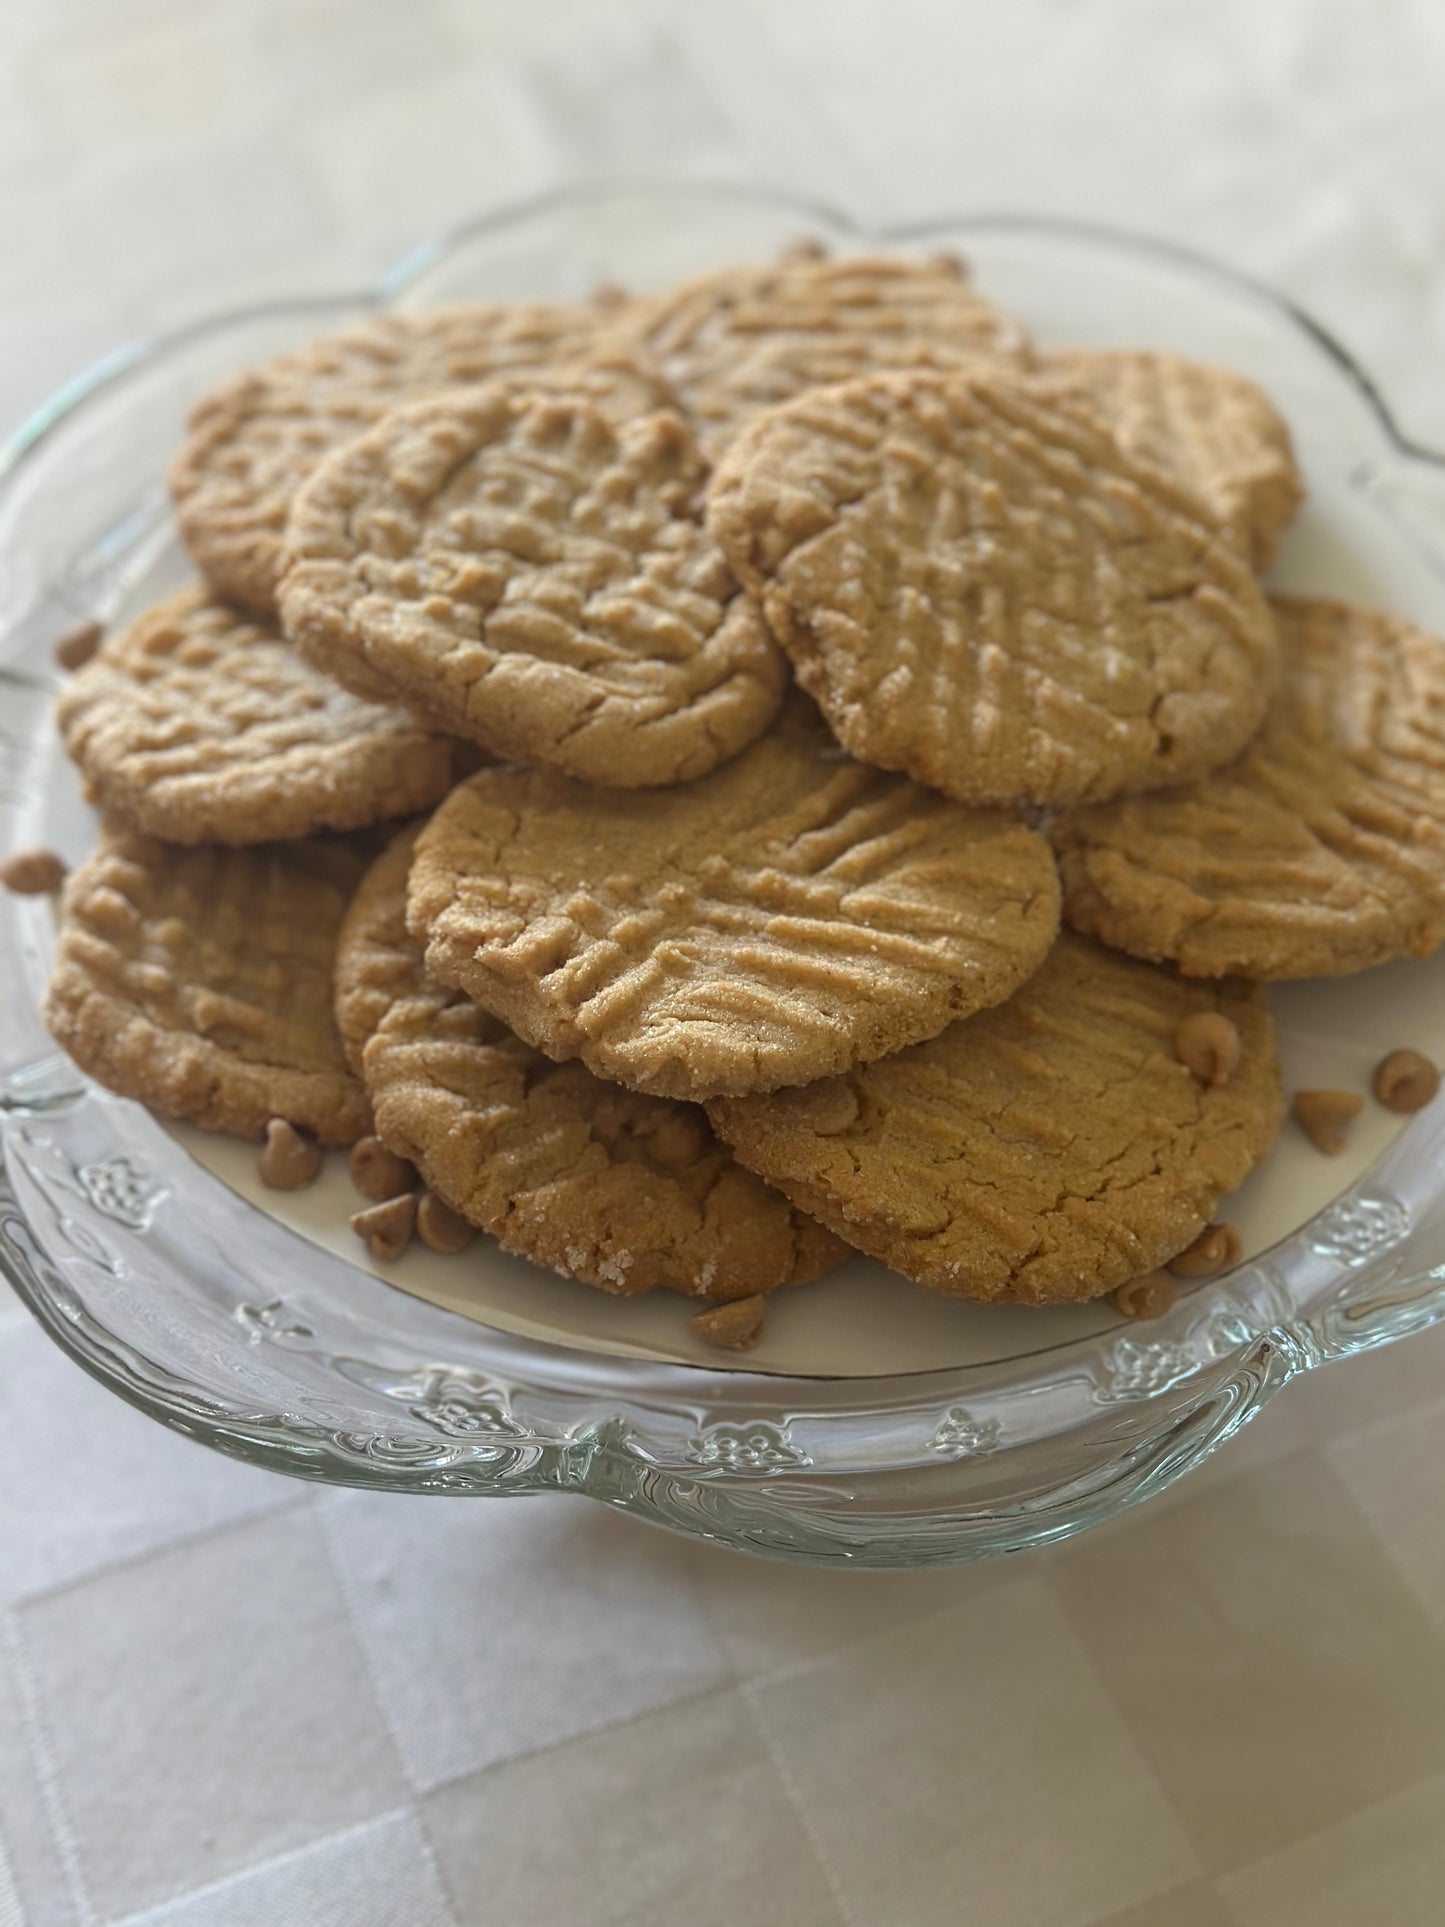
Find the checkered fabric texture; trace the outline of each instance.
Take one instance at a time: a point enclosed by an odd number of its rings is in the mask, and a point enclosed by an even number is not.
[[[1445,1514],[1445,1332],[1322,1373],[1291,1389],[1235,1444],[1163,1500],[1065,1547],[959,1573],[873,1577],[788,1570],[672,1539],[579,1500],[441,1502],[315,1491],[216,1457],[133,1414],[60,1356],[11,1300],[0,1300],[0,1927],[739,1927],[1439,1927],[1445,1902]],[[206,0],[7,0],[0,12],[0,422],[8,426],[79,365],[122,338],[226,304],[364,280],[417,239],[487,204],[602,169],[770,179],[883,220],[986,207],[1071,214],[1176,237],[1258,272],[1300,298],[1358,352],[1416,436],[1443,444],[1445,14],[1429,0],[1273,0],[1145,9],[1126,0],[788,0]]]

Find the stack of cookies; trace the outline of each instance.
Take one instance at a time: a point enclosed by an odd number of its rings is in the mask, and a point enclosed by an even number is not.
[[[1162,354],[1037,351],[952,260],[828,259],[804,249],[636,300],[391,315],[315,342],[204,400],[172,473],[181,530],[202,578],[107,640],[64,689],[60,726],[104,819],[101,847],[70,880],[47,1014],[57,1039],[102,1083],[209,1128],[257,1137],[272,1182],[306,1182],[324,1145],[350,1145],[374,1255],[394,1256],[412,1231],[454,1250],[480,1229],[511,1250],[612,1293],[668,1288],[702,1301],[699,1330],[721,1344],[752,1342],[768,1291],[815,1277],[853,1248],[936,1290],[983,1302],[1158,1301],[1159,1267],[1202,1276],[1239,1255],[1215,1209],[1269,1151],[1284,1110],[1264,980],[1361,969],[1445,938],[1445,648],[1397,620],[1342,604],[1268,597],[1258,580],[1302,495],[1285,425],[1251,382]]]

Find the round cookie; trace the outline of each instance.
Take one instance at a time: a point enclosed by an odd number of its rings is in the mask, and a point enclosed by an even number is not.
[[[961,261],[945,255],[921,262],[873,255],[829,259],[802,250],[769,264],[734,267],[709,273],[633,303],[622,324],[623,331],[659,363],[711,453],[718,454],[750,419],[806,391],[887,369],[968,366],[982,359],[1022,364],[1028,358],[1027,340],[1020,326],[972,289]]]
[[[1071,350],[1039,355],[1039,370],[1077,389],[1105,420],[1128,455],[1173,476],[1194,492],[1260,572],[1273,561],[1281,534],[1296,513],[1305,493],[1286,424],[1257,384],[1236,373],[1168,354],[1129,350]]]
[[[666,397],[659,380],[630,353],[607,348],[614,317],[598,305],[498,304],[379,315],[316,339],[256,370],[240,373],[203,398],[192,411],[186,439],[171,469],[170,484],[184,541],[216,592],[267,614],[275,611],[285,524],[292,499],[322,458],[398,406],[459,385],[472,385],[514,368],[538,387],[576,378],[581,364],[602,353],[613,399],[629,411],[656,406]]]
[[[1088,802],[1182,781],[1236,755],[1261,720],[1274,677],[1275,645],[1269,609],[1250,569],[1212,525],[1202,505],[1165,477],[1130,460],[1095,416],[1026,381],[1001,374],[879,376],[807,395],[753,424],[722,459],[710,493],[709,525],[742,582],[761,598],[770,624],[840,741],[858,758],[907,773],[965,802]]]
[[[170,596],[113,637],[63,688],[57,709],[63,741],[100,804],[148,834],[178,844],[217,842],[237,845],[300,838],[321,830],[349,830],[420,809],[440,799],[477,760],[473,746],[423,729],[407,711],[360,700],[303,660],[270,624],[213,599],[202,584]]]
[[[1070,923],[1138,956],[1172,960],[1188,976],[1243,975],[1279,979],[1345,974],[1403,955],[1424,956],[1445,940],[1445,644],[1398,619],[1336,601],[1280,597],[1274,602],[1283,660],[1280,687],[1259,736],[1231,766],[1168,794],[1065,814],[1054,827]]]
[[[736,1163],[716,1139],[701,1108],[628,1092],[596,1078],[579,1063],[552,1064],[464,996],[441,987],[426,971],[420,946],[405,931],[405,891],[415,831],[400,835],[369,871],[347,916],[337,948],[337,1021],[353,1049],[360,1042],[379,1134],[392,1150],[412,1161],[438,1197],[516,1253],[611,1293],[634,1294],[660,1287],[715,1300],[742,1298],[816,1277],[847,1254],[841,1242]]]
[[[1006,998],[1044,958],[1058,925],[1057,881],[1045,839],[1006,813],[972,811],[844,757],[805,698],[794,694],[773,731],[710,777],[660,796],[595,792],[542,772],[487,770],[457,787],[423,831],[411,880],[409,918],[435,976],[467,992],[552,1058],[578,1057],[601,1076],[660,1095],[692,1098],[803,1083],[932,1035],[954,1019]]]
[[[203,846],[182,850],[115,823],[106,824],[98,849],[73,873],[65,890],[63,922],[44,1006],[49,1030],[83,1070],[113,1091],[216,1131],[258,1139],[273,1116],[311,1132],[324,1144],[347,1145],[371,1128],[365,1091],[347,1067],[332,1011],[333,949],[347,903],[368,862],[364,839],[325,838],[240,850]]]
[[[916,1047],[800,1090],[709,1104],[714,1126],[738,1157],[855,1246],[932,1289],[967,1298],[1037,1304],[1094,1298],[1155,1267],[1188,1245],[1268,1149],[1284,1113],[1272,1028],[1260,990],[1240,983],[1201,986],[1065,934],[1041,969],[1011,1000]],[[1241,1059],[1225,1084],[1205,1084],[1177,1059],[1173,1042],[1181,1021],[1197,1012],[1219,1012],[1240,1032]]]
[[[284,628],[305,654],[349,685],[360,670],[364,694],[382,687],[502,757],[553,765],[585,781],[621,787],[657,786],[700,776],[756,738],[776,713],[787,669],[755,605],[743,595],[701,520],[706,468],[683,421],[665,410],[613,427],[592,396],[546,396],[511,383],[495,383],[399,411],[326,461],[298,498],[291,517],[281,599]]]

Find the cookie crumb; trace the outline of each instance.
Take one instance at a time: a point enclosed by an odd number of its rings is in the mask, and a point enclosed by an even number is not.
[[[416,1182],[414,1168],[407,1160],[394,1153],[376,1135],[367,1135],[357,1140],[349,1152],[349,1172],[354,1187],[361,1196],[376,1202],[383,1202],[411,1189]]]
[[[1240,1062],[1242,1046],[1238,1030],[1230,1020],[1216,1010],[1194,1013],[1182,1021],[1175,1034],[1175,1052],[1180,1061],[1203,1083],[1213,1087],[1224,1086]]]
[[[1210,1278],[1232,1269],[1240,1263],[1243,1254],[1240,1234],[1234,1226],[1221,1222],[1208,1225],[1190,1245],[1167,1261],[1166,1268],[1174,1277],[1193,1279]]]
[[[1178,1296],[1175,1284],[1166,1271],[1156,1270],[1129,1281],[1115,1289],[1111,1296],[1116,1309],[1127,1317],[1135,1319],[1154,1319],[1162,1316],[1170,1310]]]
[[[416,1232],[422,1243],[433,1251],[447,1255],[458,1253],[469,1245],[477,1235],[477,1227],[446,1205],[431,1192],[423,1192],[416,1211]]]
[[[725,1303],[697,1314],[690,1320],[693,1330],[707,1344],[719,1349],[744,1350],[752,1348],[761,1336],[766,1314],[766,1298],[759,1294]]]
[[[16,851],[0,865],[0,884],[13,893],[20,895],[34,895],[53,894],[61,888],[67,874],[64,862],[53,852],[37,848]]]
[[[1327,1155],[1337,1155],[1345,1149],[1347,1127],[1363,1108],[1364,1100],[1358,1094],[1340,1090],[1303,1090],[1296,1093],[1293,1100],[1294,1115],[1317,1149]]]
[[[1372,1087],[1375,1097],[1387,1109],[1398,1114],[1407,1115],[1419,1110],[1431,1102],[1440,1088],[1440,1071],[1430,1059],[1416,1050],[1406,1048],[1391,1052],[1378,1064],[1373,1074]]]
[[[626,288],[614,281],[604,280],[595,286],[591,295],[592,306],[607,312],[615,311],[625,307],[631,298]]]
[[[287,1191],[304,1188],[315,1182],[322,1169],[322,1155],[314,1141],[300,1132],[288,1120],[274,1116],[266,1124],[264,1142],[258,1154],[257,1167],[261,1182],[270,1188]]]
[[[75,671],[92,659],[100,646],[104,633],[103,625],[97,620],[92,620],[68,630],[54,645],[54,657],[59,666],[68,671]]]
[[[351,1229],[365,1241],[371,1256],[376,1262],[390,1262],[400,1257],[410,1241],[417,1217],[417,1202],[413,1193],[406,1192],[355,1214],[350,1218]]]
[[[778,258],[782,262],[820,262],[828,259],[829,251],[825,243],[818,238],[805,236],[798,238],[784,246]]]

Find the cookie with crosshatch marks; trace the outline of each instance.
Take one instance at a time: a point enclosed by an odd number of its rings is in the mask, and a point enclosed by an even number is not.
[[[773,263],[736,266],[705,274],[633,303],[618,325],[662,368],[710,452],[717,455],[749,420],[805,391],[890,368],[970,366],[982,360],[1022,365],[1028,358],[1028,341],[1018,324],[974,290],[958,257],[943,255],[924,260],[868,255],[828,259],[818,250],[792,250]]]
[[[594,791],[542,771],[488,770],[460,785],[433,816],[419,841],[410,887],[410,921],[435,975],[466,992],[552,1058],[578,1057],[599,1075],[659,1095],[692,1098],[803,1083],[921,1039],[1007,996],[1043,959],[1058,927],[1057,881],[1046,840],[1007,813],[967,810],[908,781],[856,763],[839,750],[806,697],[794,693],[774,730],[710,777],[659,796]]]
[[[965,802],[1060,804],[1179,783],[1236,755],[1261,720],[1275,676],[1274,622],[1253,573],[1193,496],[1128,456],[1096,415],[1025,379],[993,373],[881,375],[806,395],[752,424],[721,460],[710,491],[708,523],[740,579],[762,600],[770,625],[840,741],[858,758],[906,773]]]
[[[1128,454],[1178,479],[1195,493],[1260,572],[1271,564],[1281,535],[1303,500],[1304,486],[1294,456],[1289,429],[1262,390],[1243,375],[1169,354],[1130,350],[1064,350],[1039,356],[1040,372],[1074,385],[1097,409]]]
[[[472,746],[425,729],[405,710],[360,700],[306,662],[269,622],[214,599],[202,584],[168,597],[111,638],[61,691],[58,714],[63,741],[100,804],[145,832],[173,843],[249,844],[300,838],[322,830],[349,830],[418,810],[440,799],[478,761]]]
[[[315,338],[264,366],[232,377],[197,403],[169,480],[185,545],[217,592],[264,613],[275,613],[284,528],[293,498],[325,455],[354,438],[398,405],[516,370],[538,388],[583,378],[587,362],[600,355],[608,372],[607,398],[628,412],[657,406],[667,391],[632,351],[607,348],[613,313],[603,305],[489,304],[379,315]]]
[[[1054,826],[1070,923],[1138,956],[1172,960],[1191,977],[1238,973],[1267,980],[1339,975],[1405,956],[1426,956],[1445,941],[1445,643],[1394,617],[1333,600],[1283,596],[1274,602],[1283,655],[1280,687],[1259,736],[1229,767],[1166,794],[1067,813]]]
[[[661,1287],[713,1300],[744,1298],[815,1277],[847,1255],[843,1243],[734,1161],[716,1140],[700,1107],[633,1093],[599,1079],[578,1062],[554,1064],[461,994],[441,986],[426,970],[421,944],[407,935],[405,912],[406,883],[416,831],[399,835],[368,872],[347,915],[337,947],[336,987],[338,1026],[361,1057],[379,1134],[392,1150],[412,1161],[435,1194],[514,1252],[606,1291],[627,1295]]]
[[[371,1127],[364,1088],[348,1069],[331,1007],[335,942],[345,909],[374,848],[363,838],[322,837],[245,849],[177,848],[113,822],[105,826],[98,849],[73,873],[65,892],[63,921],[45,1003],[45,1019],[53,1035],[84,1071],[112,1090],[212,1130],[259,1139],[269,1119],[280,1117],[331,1145],[348,1145]]]
[[[368,694],[382,688],[505,759],[553,765],[585,781],[631,789],[695,779],[744,747],[768,725],[783,696],[787,668],[756,606],[741,590],[701,521],[707,471],[689,428],[669,410],[614,425],[594,395],[546,395],[513,383],[495,383],[400,411],[325,462],[298,498],[291,518],[281,602],[285,630],[316,663]]]
[[[1188,1245],[1271,1146],[1284,1111],[1272,1028],[1260,989],[1238,982],[1200,985],[1065,933],[1042,968],[1010,1000],[919,1045],[806,1088],[709,1103],[709,1116],[738,1158],[858,1248],[934,1290],[967,1298],[1037,1304],[1094,1298],[1154,1268]],[[1203,1011],[1223,1014],[1242,1039],[1240,1061],[1223,1084],[1205,1083],[1178,1059],[1173,1043],[1181,1021]]]

